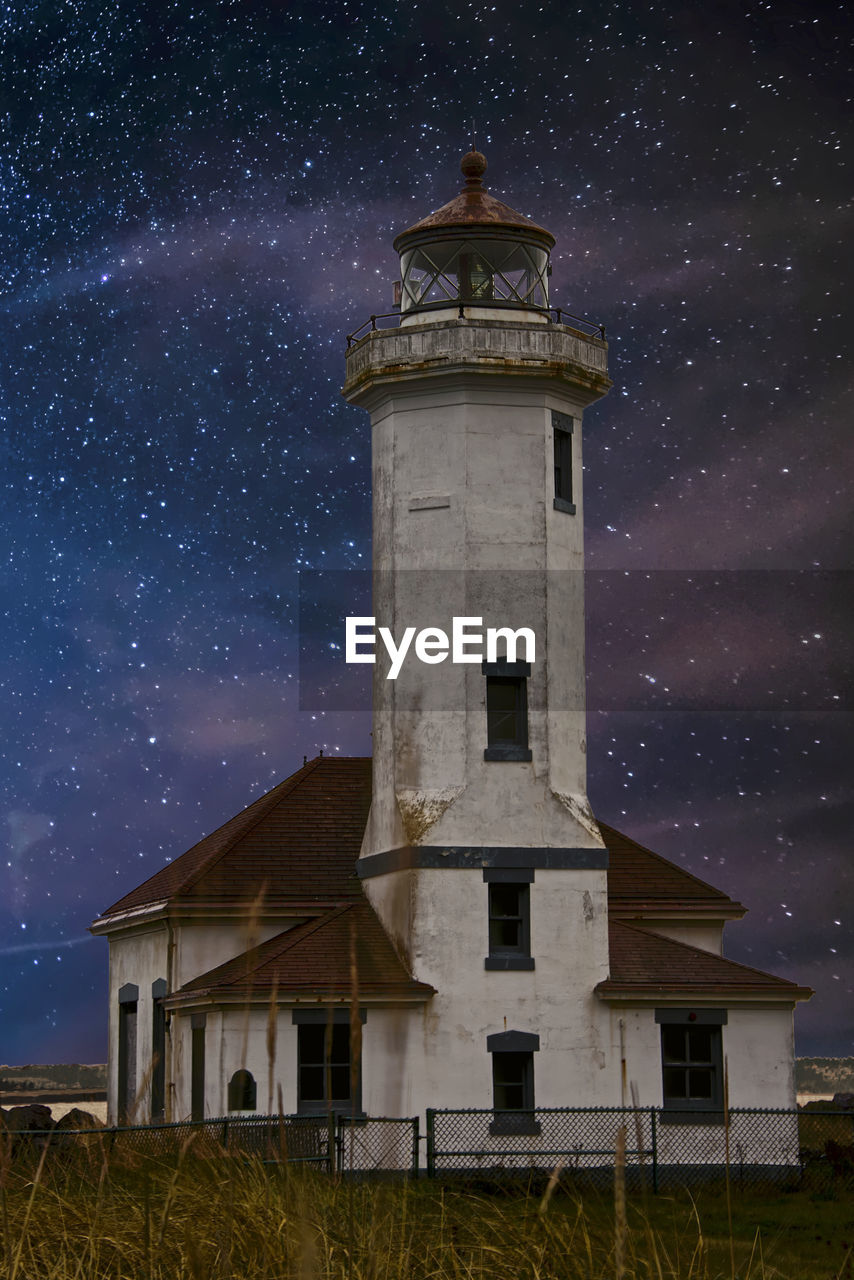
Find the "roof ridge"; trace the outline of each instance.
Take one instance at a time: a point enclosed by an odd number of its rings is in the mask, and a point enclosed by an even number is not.
[[[173,893],[184,893],[233,849],[238,840],[242,840],[261,823],[278,804],[297,789],[318,768],[323,757],[319,756],[307,762],[290,777],[285,779],[259,800],[268,799],[270,803],[260,808],[257,817],[247,827],[235,832],[222,849],[205,859]],[[285,788],[277,795],[280,786]],[[249,804],[243,812],[253,807]],[[215,835],[218,828],[210,835]]]
[[[600,828],[613,833],[633,845],[644,853],[710,891],[718,898],[722,898],[739,906],[743,905],[732,898],[725,892],[669,859],[644,845],[637,840],[598,818],[597,822]],[[605,840],[606,848],[608,842],[606,836]]]
[[[609,926],[626,929],[634,933],[646,937],[652,937],[659,941],[726,965],[777,983],[799,988],[801,984],[758,969],[707,950],[689,943],[669,938],[650,928],[645,929],[621,920],[610,919]]]

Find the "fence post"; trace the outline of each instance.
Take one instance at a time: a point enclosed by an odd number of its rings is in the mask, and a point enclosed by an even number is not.
[[[330,1109],[327,1114],[327,1167],[330,1175],[335,1174],[337,1170],[336,1147],[336,1118],[334,1112]]]
[[[228,1145],[229,1123],[227,1118],[223,1118],[222,1142],[223,1148],[227,1150],[228,1149]]]
[[[435,1111],[431,1108],[427,1108],[426,1113],[426,1126],[427,1130],[426,1137],[426,1171],[429,1178],[435,1177]]]
[[[657,1139],[657,1117],[656,1108],[650,1108],[651,1128],[652,1161],[653,1191],[656,1195],[659,1189],[658,1182]]]
[[[419,1144],[420,1140],[419,1123],[419,1117],[415,1116],[412,1121],[412,1160],[411,1177],[417,1178],[419,1174]]]

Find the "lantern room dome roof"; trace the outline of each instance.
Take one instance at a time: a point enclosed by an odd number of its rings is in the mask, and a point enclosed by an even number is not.
[[[472,150],[463,157],[460,166],[466,181],[464,188],[455,198],[401,233],[394,240],[394,249],[400,253],[411,241],[423,240],[425,234],[453,232],[456,228],[525,233],[524,238],[536,241],[551,249],[555,242],[553,234],[487,193],[481,182],[487,167],[486,159],[480,152]]]

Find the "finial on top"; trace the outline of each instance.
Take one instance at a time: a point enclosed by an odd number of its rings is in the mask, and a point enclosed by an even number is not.
[[[482,152],[472,150],[462,157],[460,166],[468,188],[476,188],[482,186],[482,180],[487,168],[487,162]]]

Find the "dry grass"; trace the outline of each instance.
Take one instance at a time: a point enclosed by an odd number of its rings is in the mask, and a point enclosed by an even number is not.
[[[615,1280],[797,1280],[847,1280],[852,1274],[854,1199],[815,1199],[804,1193],[741,1197],[732,1206],[733,1228],[730,1236],[725,1195],[628,1196],[618,1184],[617,1195],[587,1192],[581,1197],[564,1188],[559,1173],[546,1188],[478,1189],[470,1184],[353,1182],[232,1157],[200,1158],[190,1145],[170,1160],[103,1154],[99,1144],[74,1153],[50,1150],[38,1159],[5,1161],[0,1175],[0,1275],[6,1280],[296,1280]]]

